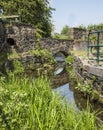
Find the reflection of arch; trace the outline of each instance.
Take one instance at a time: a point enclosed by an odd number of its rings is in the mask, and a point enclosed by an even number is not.
[[[13,38],[9,38],[6,40],[8,45],[12,46],[16,44],[14,39]]]
[[[65,62],[65,60],[68,55],[67,53],[63,51],[60,51],[54,54],[55,61],[56,60],[58,62]]]

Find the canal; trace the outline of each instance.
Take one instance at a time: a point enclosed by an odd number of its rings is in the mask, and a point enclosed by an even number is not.
[[[54,76],[52,80],[53,91],[58,93],[59,92],[61,96],[62,99],[65,99],[68,105],[73,104],[74,104],[75,110],[78,111],[76,110],[81,110],[86,108],[88,103],[89,103],[90,109],[91,107],[91,112],[94,111],[100,112],[100,114],[98,114],[98,116],[102,121],[103,119],[103,104],[97,103],[99,102],[94,102],[90,101],[84,97],[81,93],[74,88],[74,86],[70,86],[69,83],[69,76],[66,70],[66,66],[65,59],[66,58],[63,54],[59,53],[55,56],[55,60],[57,61],[57,66],[54,72]]]

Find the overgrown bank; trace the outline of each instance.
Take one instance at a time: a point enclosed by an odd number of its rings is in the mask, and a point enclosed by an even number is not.
[[[96,123],[96,114],[94,113],[90,113],[90,110],[88,106],[87,110],[81,111],[76,112],[73,106],[67,106],[66,102],[62,100],[58,94],[54,93],[50,86],[50,82],[49,81],[46,77],[42,77],[42,76],[39,78],[34,80],[34,79],[31,80],[24,77],[20,79],[16,78],[12,72],[8,80],[5,80],[2,76],[0,79],[0,129],[3,130],[53,130],[101,130],[103,129],[102,125],[101,128],[97,128]]]
[[[68,56],[66,60],[67,66],[67,70],[70,76],[69,75],[70,84],[73,84],[75,87],[75,89],[79,90],[84,96],[89,98],[89,99],[94,101],[98,101],[102,103],[101,93],[100,88],[102,88],[101,84],[100,83],[102,82],[99,82],[100,86],[96,86],[98,82],[98,78],[90,72],[86,70],[88,70],[89,70],[93,72],[92,65],[90,69],[88,69],[89,67],[89,65],[88,64],[84,64],[84,66],[82,60],[79,59],[81,58],[74,56],[69,56],[69,58]],[[95,68],[99,70],[97,71],[100,71],[99,68]],[[99,87],[99,91],[98,89]]]

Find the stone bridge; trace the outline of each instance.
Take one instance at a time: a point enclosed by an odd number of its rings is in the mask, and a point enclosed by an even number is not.
[[[14,22],[10,23],[10,22],[0,20],[0,48],[1,58],[2,56],[2,54],[5,53],[5,58],[2,58],[2,61],[0,59],[0,72],[4,67],[2,63],[8,60],[8,53],[16,52],[19,56],[15,56],[19,58],[17,59],[26,67],[30,65],[30,63],[45,63],[47,59],[48,58],[44,58],[44,59],[40,56],[35,56],[27,53],[31,51],[31,50],[35,50],[34,51],[39,48],[38,47],[39,45],[40,49],[46,49],[54,56],[59,53],[61,52],[63,55],[67,56],[69,52],[69,48],[70,50],[72,47],[72,40],[61,40],[48,38],[44,38],[40,40],[39,44],[37,43],[36,36],[36,29],[30,25],[22,23],[18,23]],[[15,57],[14,55],[14,59],[15,61]]]
[[[4,43],[6,46],[16,46],[14,45],[18,46],[17,51],[21,53],[26,52],[26,51],[34,49],[34,50],[37,49],[36,38],[36,29],[30,25],[21,23],[12,22],[12,23],[4,21],[1,20],[0,23],[0,45],[1,43],[0,49],[2,52],[5,48],[5,45],[3,49],[3,47]],[[48,50],[54,55],[59,52],[62,52],[67,55],[68,53],[68,51],[71,47],[70,46],[72,42],[73,41],[67,40],[60,40],[47,38],[43,38],[42,40],[41,38],[40,44],[39,42],[40,47]]]
[[[48,50],[54,55],[60,52],[64,54],[66,57],[69,53],[69,50],[72,49],[72,42],[74,41],[70,40],[67,40],[57,39],[43,38],[42,40],[41,38],[40,47],[43,48],[44,48]]]

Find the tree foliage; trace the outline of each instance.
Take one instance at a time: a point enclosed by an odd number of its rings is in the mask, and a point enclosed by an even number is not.
[[[66,25],[62,28],[61,33],[63,35],[64,35],[68,36],[70,31],[70,29],[68,25]]]
[[[3,6],[5,14],[6,15],[18,15],[16,14],[20,15],[20,16],[22,20],[22,22],[31,24],[36,27],[40,29],[42,33],[42,36],[47,37],[51,35],[52,27],[51,18],[51,14],[53,9],[50,7],[49,0],[2,0],[0,3],[1,6]]]
[[[103,30],[103,23],[99,23],[101,24],[92,24],[87,27],[88,30]]]
[[[85,26],[82,24],[77,27],[81,29],[86,29],[86,26]]]

